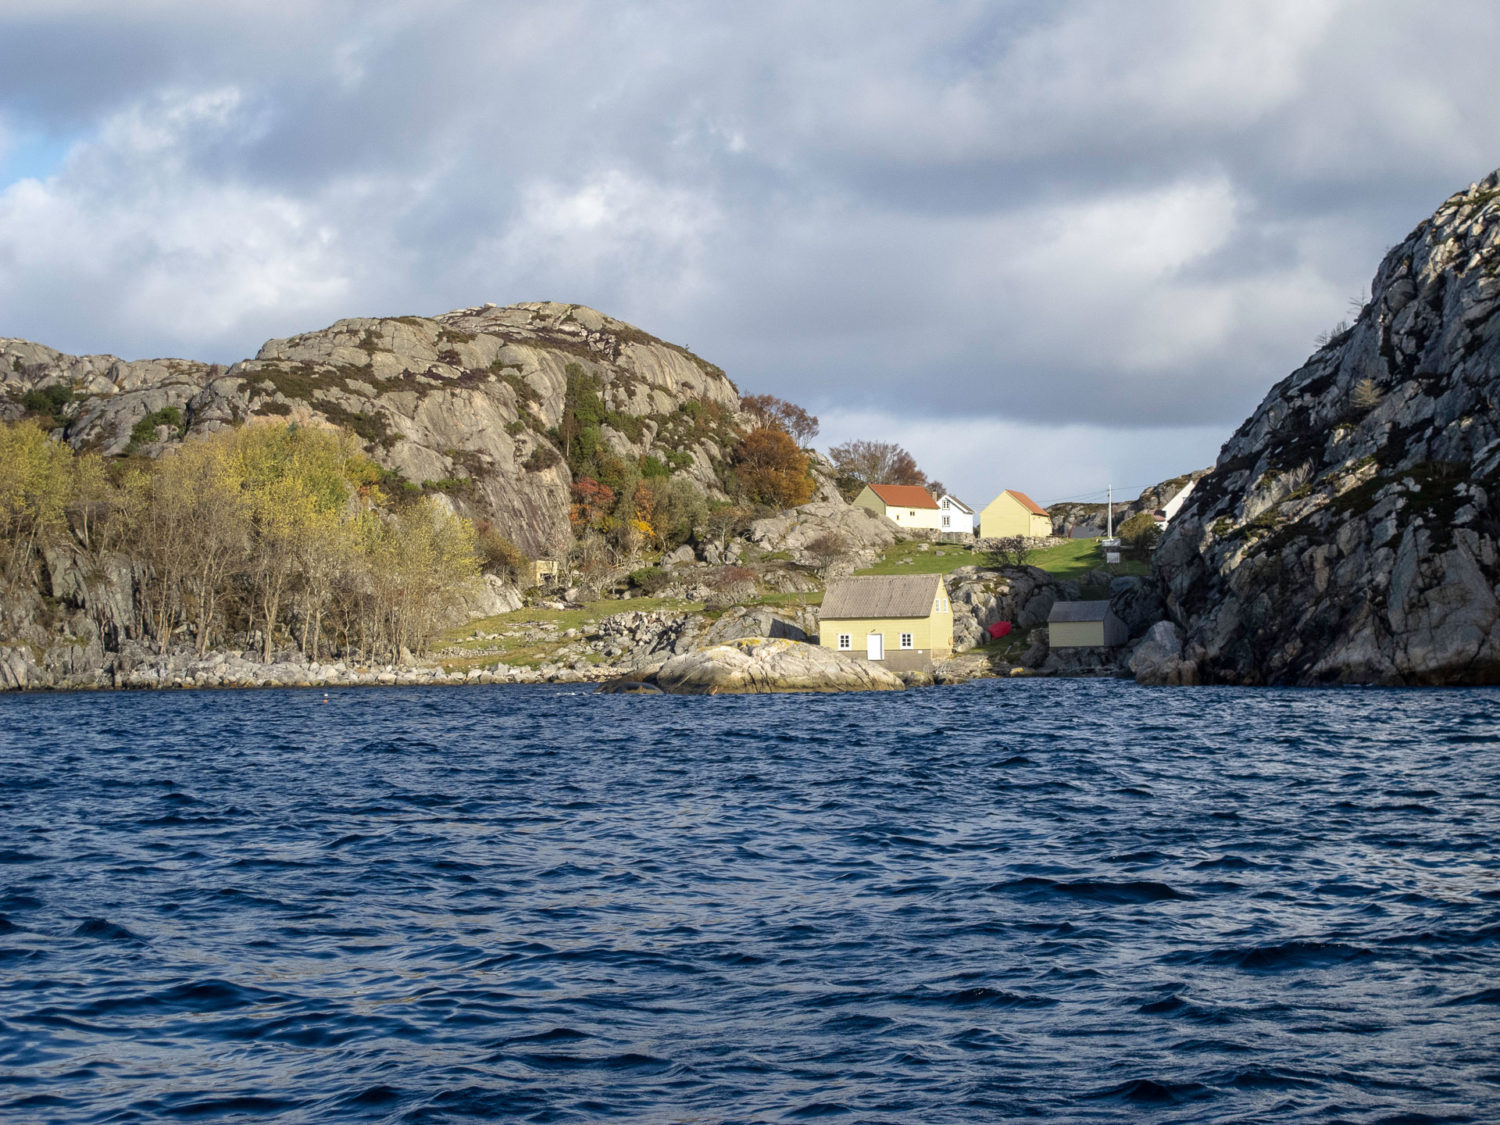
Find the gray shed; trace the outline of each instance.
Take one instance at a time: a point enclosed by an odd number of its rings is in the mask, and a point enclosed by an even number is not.
[[[1051,648],[1080,647],[1115,647],[1127,643],[1129,635],[1128,628],[1111,610],[1109,600],[1089,601],[1057,601],[1048,616],[1049,643]]]

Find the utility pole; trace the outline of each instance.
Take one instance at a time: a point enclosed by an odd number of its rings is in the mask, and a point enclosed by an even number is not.
[[[1112,485],[1107,485],[1107,539],[1113,539],[1112,520]]]

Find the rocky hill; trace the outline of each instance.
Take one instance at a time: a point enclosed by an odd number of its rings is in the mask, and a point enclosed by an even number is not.
[[[568,400],[570,371],[594,381],[601,410],[599,433],[606,449],[622,461],[685,477],[710,498],[722,498],[730,449],[746,425],[736,388],[720,369],[677,346],[586,307],[553,303],[528,303],[505,307],[487,305],[434,316],[345,319],[323,330],[265,343],[255,357],[227,367],[174,359],[127,362],[112,356],[70,356],[24,340],[0,338],[0,418],[13,419],[27,413],[50,415],[57,434],[78,449],[156,455],[166,444],[262,416],[348,428],[360,436],[368,453],[401,483],[446,492],[462,512],[490,518],[533,558],[560,553],[572,542],[569,518],[571,476],[558,431]]]
[[[1136,499],[1126,502],[1116,501],[1113,505],[1113,524],[1117,528],[1132,516],[1142,512],[1152,512],[1162,508],[1190,483],[1199,480],[1208,473],[1208,468],[1180,475],[1144,488]],[[1076,528],[1099,529],[1101,534],[1107,523],[1107,504],[1072,501],[1064,501],[1049,505],[1047,511],[1053,522],[1054,534],[1066,537]]]
[[[1500,178],[1497,173],[1453,196],[1386,255],[1371,284],[1372,300],[1299,369],[1277,385],[1224,447],[1212,473],[1200,482],[1156,553],[1156,569],[1183,645],[1163,678],[1245,683],[1373,682],[1395,684],[1500,683],[1500,610],[1496,598],[1500,556]]]

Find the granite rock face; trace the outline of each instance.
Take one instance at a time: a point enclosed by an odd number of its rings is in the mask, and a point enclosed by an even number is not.
[[[847,570],[873,562],[885,548],[907,537],[907,532],[892,521],[868,509],[848,504],[836,495],[831,499],[818,500],[755,522],[750,526],[749,539],[766,550],[787,552],[797,563],[816,563],[824,560],[816,551],[820,545],[838,546]]]
[[[736,389],[721,370],[681,348],[581,305],[527,303],[504,307],[488,305],[427,317],[345,319],[319,331],[265,343],[256,356],[227,368],[177,359],[127,362],[112,356],[69,356],[28,341],[0,337],[0,418],[17,418],[26,392],[67,387],[75,399],[66,408],[58,434],[74,446],[118,455],[129,449],[153,455],[171,441],[260,417],[344,427],[358,434],[372,458],[414,483],[447,481],[464,513],[488,517],[533,558],[557,554],[569,545],[570,475],[547,433],[562,417],[567,367],[573,363],[602,379],[604,404],[618,424],[602,426],[603,440],[624,460],[673,453],[677,473],[686,475],[710,498],[722,498],[721,482],[734,428],[747,426]],[[179,412],[180,427],[149,422],[170,407]],[[151,433],[134,433],[143,420]]]
[[[903,680],[879,664],[854,660],[829,649],[785,639],[748,638],[671,657],[649,679],[664,691],[677,694],[740,694],[786,692],[822,692],[904,690]]]
[[[1373,280],[1371,301],[1300,368],[1276,386],[1224,447],[1211,475],[1200,481],[1156,552],[1155,568],[1171,617],[1184,632],[1181,659],[1208,683],[1294,683],[1476,684],[1500,682],[1500,552],[1500,172],[1453,196],[1386,255]]]

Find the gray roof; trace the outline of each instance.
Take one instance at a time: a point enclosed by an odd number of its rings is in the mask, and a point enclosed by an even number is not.
[[[820,620],[906,617],[925,618],[931,613],[934,601],[941,587],[942,576],[937,574],[852,577],[828,583],[820,615]]]
[[[1093,601],[1056,601],[1048,617],[1048,623],[1088,622],[1105,620],[1110,604],[1109,600],[1097,600]]]

